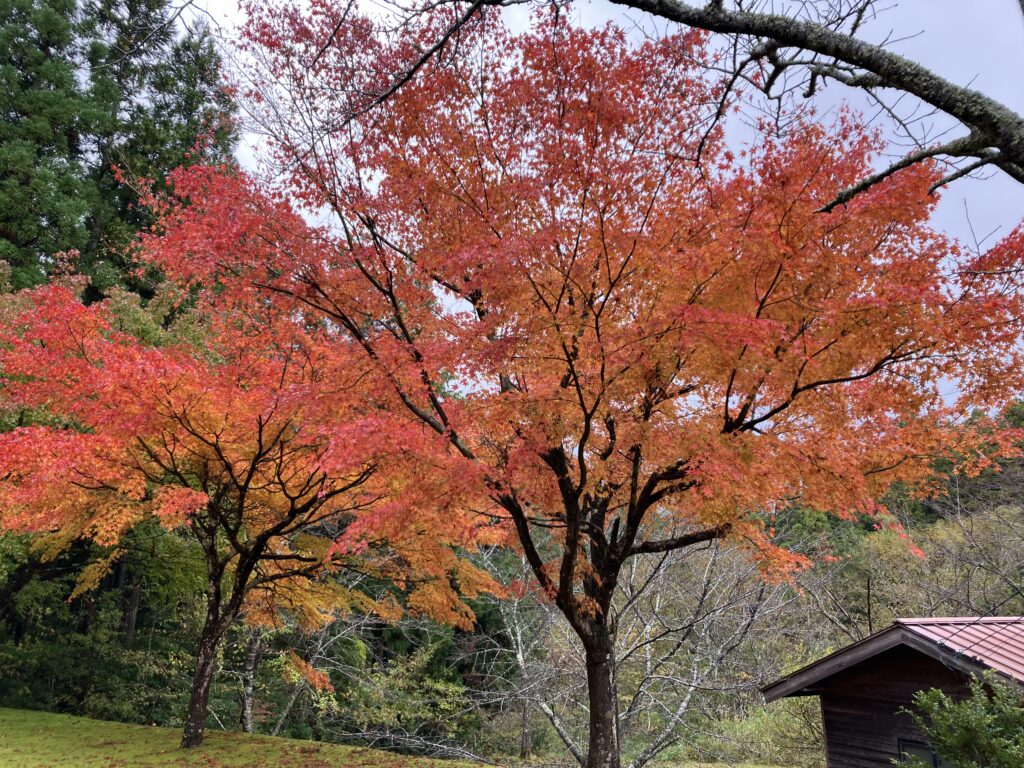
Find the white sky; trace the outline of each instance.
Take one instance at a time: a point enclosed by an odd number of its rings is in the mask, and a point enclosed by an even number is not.
[[[898,39],[889,48],[925,65],[955,83],[971,86],[997,99],[1019,113],[1024,113],[1024,16],[1017,0],[893,0],[893,7],[867,28],[863,35],[869,40]],[[973,243],[972,229],[978,240],[1005,234],[1024,218],[1024,186],[995,171],[982,180],[963,179],[946,188],[933,222],[937,227],[969,243]],[[611,19],[650,28],[650,17],[612,5],[604,0],[578,3],[576,11],[588,25]],[[198,4],[228,33],[241,17],[236,0],[199,0]],[[823,109],[843,99],[867,111],[867,100],[852,90],[832,84],[820,99]],[[529,10],[520,7],[514,11],[524,21]],[[251,157],[251,150],[242,147],[243,163]],[[935,125],[940,129],[946,125],[940,122]]]
[[[1018,0],[903,0],[869,29],[864,37],[878,42],[892,31],[894,37],[913,36],[892,45],[892,50],[925,65],[954,83],[971,86],[1000,101],[1020,114],[1024,114],[1024,20]],[[995,229],[1004,234],[1024,219],[1024,186],[995,171],[985,180],[964,179],[945,189],[935,220],[937,226],[969,242],[971,235],[966,209],[979,239]],[[851,95],[850,90],[837,88],[834,95]]]

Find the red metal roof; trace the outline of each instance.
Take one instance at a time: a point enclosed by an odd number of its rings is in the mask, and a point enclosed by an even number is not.
[[[822,683],[832,676],[865,660],[899,645],[906,645],[935,658],[948,666],[968,673],[990,669],[1024,686],[1024,617],[948,617],[897,619],[887,628],[835,652],[761,689],[767,701],[794,695],[814,695],[820,692]]]
[[[894,622],[917,635],[936,644],[940,651],[969,659],[1024,684],[1024,617],[952,617],[948,618],[926,618],[898,619]]]

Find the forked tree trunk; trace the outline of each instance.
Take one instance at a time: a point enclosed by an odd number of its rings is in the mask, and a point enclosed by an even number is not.
[[[199,746],[203,739],[208,708],[209,695],[215,668],[217,647],[220,637],[220,625],[215,608],[211,607],[208,611],[201,635],[192,687],[184,724],[181,747],[186,749]]]
[[[241,543],[232,535],[227,536],[233,547],[225,552],[218,551],[218,539],[225,531],[237,533],[243,525],[245,506],[244,488],[239,488],[237,498],[220,495],[219,501],[209,503],[206,515],[196,513],[190,519],[191,529],[205,553],[207,582],[206,591],[206,614],[200,637],[193,683],[183,728],[181,748],[188,749],[201,745],[204,736],[210,691],[216,664],[218,646],[235,620],[241,615],[245,599],[258,564],[265,554],[268,541],[290,523],[295,517],[288,517],[278,525]],[[225,583],[230,566],[230,584]]]
[[[620,768],[621,762],[618,726],[618,712],[615,673],[614,640],[605,632],[601,632],[599,638],[586,646],[586,665],[589,708],[589,729],[587,759],[587,768]]]
[[[229,599],[225,601],[221,589],[223,565],[214,555],[208,557],[208,578],[206,615],[201,633],[193,682],[185,719],[181,744],[182,748],[191,748],[201,745],[204,735],[210,690],[215,669],[218,646],[229,628],[241,612],[242,594],[237,582]],[[240,571],[244,565],[239,565]]]

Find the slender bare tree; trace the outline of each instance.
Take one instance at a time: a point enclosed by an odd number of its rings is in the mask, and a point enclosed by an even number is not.
[[[616,645],[614,670],[620,693],[618,726],[631,768],[643,768],[675,744],[693,746],[701,731],[699,724],[727,696],[733,709],[738,697],[756,702],[757,687],[779,671],[756,654],[761,632],[791,620],[799,593],[791,584],[766,584],[751,558],[725,542],[715,541],[696,549],[668,552],[655,559],[633,561],[627,568],[613,606]],[[547,719],[571,758],[585,767],[588,714],[584,651],[556,607],[531,592],[516,600],[501,601],[500,612],[519,675],[512,699],[525,701]],[[525,582],[528,568],[524,562],[522,577]]]

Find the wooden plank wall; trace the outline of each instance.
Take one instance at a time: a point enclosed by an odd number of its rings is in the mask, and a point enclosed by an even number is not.
[[[919,652],[901,645],[835,676],[827,682],[822,698],[822,708],[829,768],[891,768],[898,754],[898,738],[925,741],[909,715],[899,713],[900,708],[911,708],[913,694],[922,689],[939,688],[959,698],[969,694],[964,675]]]

